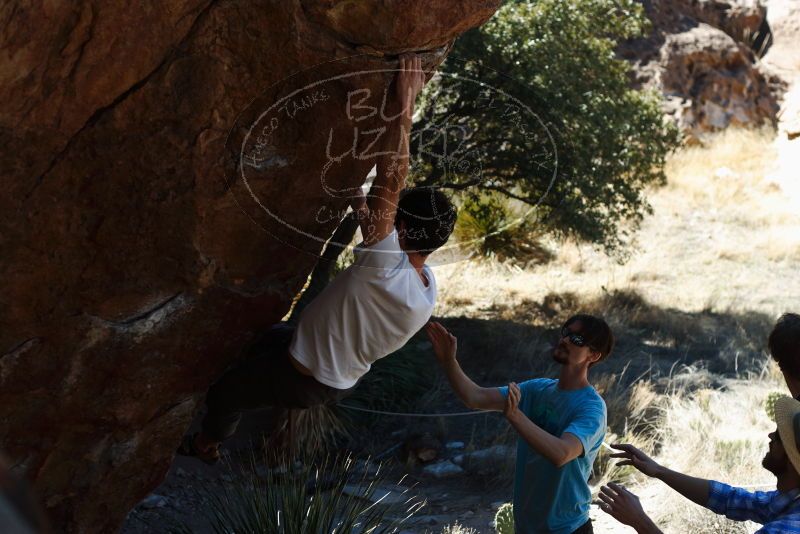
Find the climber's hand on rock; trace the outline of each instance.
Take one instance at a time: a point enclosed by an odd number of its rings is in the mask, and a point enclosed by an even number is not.
[[[421,91],[426,81],[420,58],[414,54],[402,54],[399,59],[399,71],[397,75],[396,88],[396,95],[399,102],[403,105],[403,109],[410,115],[413,111],[413,109],[416,98]]]

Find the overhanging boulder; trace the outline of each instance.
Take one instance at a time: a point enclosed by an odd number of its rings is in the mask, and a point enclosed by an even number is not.
[[[352,91],[368,91],[374,104],[393,75],[397,52],[420,51],[427,69],[443,61],[453,37],[487,20],[500,0],[369,0],[337,3],[324,0],[258,1],[188,0],[124,3],[83,0],[0,7],[0,162],[4,187],[0,208],[0,447],[33,482],[58,531],[105,532],[117,530],[128,510],[163,479],[179,441],[207,389],[258,330],[281,319],[304,282],[326,237],[338,223],[338,216],[320,217],[320,210],[337,215],[347,203],[341,192],[358,185],[372,162],[352,156],[339,159],[320,176],[333,148],[343,155],[354,136],[354,120],[345,104]],[[282,98],[283,127],[266,139],[263,120]],[[376,117],[359,117],[361,133],[379,124]],[[364,150],[369,139],[356,140]]]

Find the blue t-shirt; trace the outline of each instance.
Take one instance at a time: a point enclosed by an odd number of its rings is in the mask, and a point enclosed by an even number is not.
[[[588,483],[593,463],[604,438],[606,426],[606,404],[591,385],[578,390],[562,390],[558,388],[558,380],[548,379],[533,379],[520,384],[521,396],[519,408],[530,420],[549,433],[560,438],[566,431],[576,436],[583,445],[584,453],[560,468],[531,448],[522,437],[518,439],[513,509],[517,534],[537,534],[542,533],[571,534],[589,520],[591,493]],[[500,392],[507,397],[507,387],[500,387]]]

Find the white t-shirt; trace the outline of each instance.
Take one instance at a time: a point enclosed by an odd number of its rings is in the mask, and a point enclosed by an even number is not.
[[[354,263],[338,275],[302,312],[290,346],[290,354],[308,369],[319,382],[338,389],[348,389],[370,370],[372,363],[402,347],[429,319],[433,311],[436,295],[436,285],[432,271],[424,265],[423,272],[428,282],[426,286],[399,245],[397,233],[393,231],[390,235],[368,248],[356,247]]]

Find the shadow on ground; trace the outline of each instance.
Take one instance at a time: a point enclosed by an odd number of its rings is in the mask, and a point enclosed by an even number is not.
[[[653,380],[672,373],[682,367],[689,367],[722,377],[729,377],[763,373],[767,362],[766,339],[775,319],[759,312],[723,312],[708,310],[694,313],[651,305],[637,293],[630,291],[615,291],[589,301],[582,301],[572,293],[550,294],[541,302],[524,301],[512,306],[495,307],[487,311],[484,318],[445,318],[441,321],[459,338],[460,361],[472,376],[489,384],[523,379],[527,376],[555,376],[557,369],[550,356],[560,327],[572,313],[585,312],[602,316],[609,322],[618,342],[611,356],[592,370],[592,376],[624,372],[632,379],[644,376]]]

